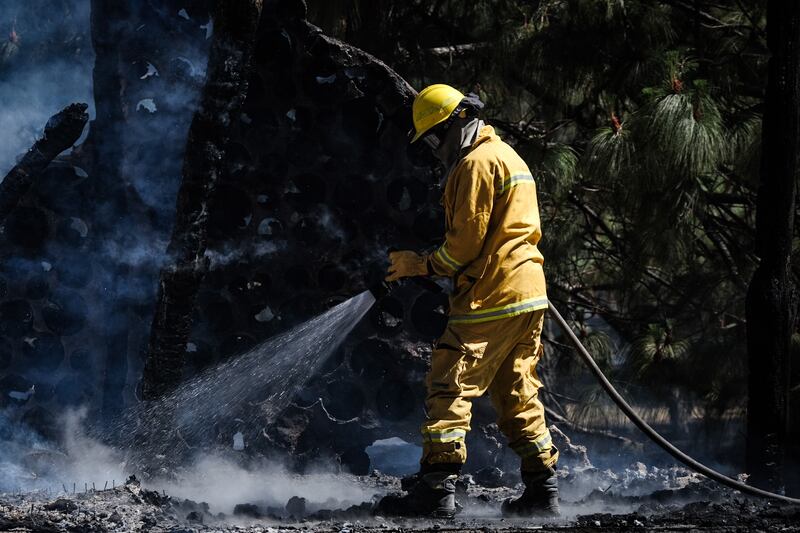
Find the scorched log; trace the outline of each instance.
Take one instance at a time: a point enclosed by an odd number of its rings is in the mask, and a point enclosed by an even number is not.
[[[247,88],[250,59],[262,7],[262,0],[219,0],[215,5],[214,34],[208,61],[208,73],[199,108],[194,116],[190,127],[177,202],[176,218],[168,248],[168,263],[161,269],[159,292],[143,373],[142,396],[145,400],[156,399],[180,381],[198,288],[209,266],[205,255],[207,244],[209,207],[214,197],[219,177],[223,171],[230,127],[238,118]]]
[[[16,207],[20,200],[30,188],[32,184],[56,156],[72,146],[79,138],[88,120],[87,103],[73,103],[68,106],[50,118],[45,127],[43,137],[37,141],[23,157],[21,161],[8,173],[0,184],[0,223],[4,222],[9,213]]]

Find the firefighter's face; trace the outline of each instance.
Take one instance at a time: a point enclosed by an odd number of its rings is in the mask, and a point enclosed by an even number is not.
[[[444,127],[434,129],[433,135],[435,138],[436,147],[434,150],[434,155],[447,166],[451,165],[458,156],[460,149],[460,136],[461,124],[457,121],[452,121]]]

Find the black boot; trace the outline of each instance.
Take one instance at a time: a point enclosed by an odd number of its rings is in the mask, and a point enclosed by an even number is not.
[[[506,516],[545,517],[557,517],[560,513],[558,498],[558,484],[554,469],[550,468],[546,471],[533,473],[523,472],[522,477],[526,489],[519,498],[506,500],[502,506],[502,513]]]
[[[401,486],[403,490],[407,492],[406,496],[391,495],[383,497],[376,508],[376,514],[382,515],[416,517],[453,518],[456,512],[455,491],[455,486],[458,475],[451,472],[432,471],[425,473],[418,473],[411,477],[403,479]]]

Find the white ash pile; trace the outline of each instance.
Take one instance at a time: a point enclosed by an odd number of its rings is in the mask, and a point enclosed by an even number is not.
[[[162,491],[145,489],[133,475],[121,486],[105,490],[93,490],[89,488],[84,492],[62,494],[50,497],[45,491],[22,494],[0,494],[0,531],[41,532],[61,532],[66,531],[103,533],[109,531],[169,531],[174,532],[205,531],[242,531],[263,532],[281,524],[287,525],[301,521],[326,522],[330,524],[343,524],[336,531],[342,529],[347,520],[372,520],[372,508],[381,491],[377,479],[364,479],[363,484],[376,490],[376,496],[364,502],[343,506],[344,502],[332,499],[321,502],[314,502],[298,496],[290,497],[285,504],[251,503],[237,504],[230,513],[218,511],[207,503],[172,497]],[[264,478],[263,483],[271,483],[270,478]]]
[[[549,428],[561,455],[558,472],[562,500],[580,505],[607,503],[611,506],[628,505],[635,502],[651,500],[664,502],[693,501],[700,499],[717,500],[728,496],[733,492],[717,485],[684,466],[672,465],[653,466],[635,460],[625,466],[612,468],[598,467],[591,461],[587,446],[575,443],[555,426]],[[641,443],[631,442],[621,451],[620,457],[636,458],[645,456],[644,449]],[[622,459],[615,460],[618,464]],[[601,464],[601,460],[594,463]]]
[[[172,517],[168,511],[169,498],[154,491],[143,490],[137,480],[133,477],[120,487],[97,491],[89,489],[82,493],[66,494],[52,498],[42,491],[20,495],[0,494],[0,530],[53,532],[66,531],[104,532],[113,530],[128,531],[146,531],[156,524],[179,527],[179,522]]]
[[[580,471],[562,467],[558,472],[562,498],[568,501],[581,503],[604,502],[611,504],[622,504],[650,499],[665,501],[690,501],[698,499],[718,499],[730,494],[729,490],[719,486],[682,466],[659,467],[646,465],[640,462],[635,462],[622,470],[588,468]]]

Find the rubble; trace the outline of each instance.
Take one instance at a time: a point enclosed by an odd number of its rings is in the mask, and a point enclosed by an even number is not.
[[[800,531],[800,507],[743,498],[713,486],[708,486],[704,500],[687,503],[675,495],[670,498],[656,492],[639,496],[622,506],[605,505],[591,498],[564,505],[564,518],[553,520],[504,519],[499,514],[500,503],[514,491],[491,489],[463,479],[459,484],[459,499],[463,508],[453,521],[400,519],[375,516],[373,510],[378,496],[399,485],[399,479],[375,474],[358,480],[377,495],[371,500],[344,508],[319,504],[311,505],[299,496],[291,498],[284,507],[265,507],[251,503],[236,504],[231,516],[212,508],[206,503],[170,497],[155,490],[144,489],[134,478],[113,489],[50,497],[43,492],[24,494],[0,494],[0,529],[20,532],[71,532],[152,531],[239,532],[256,533],[303,530],[313,532],[372,531],[400,530],[409,531],[528,531],[534,529],[545,531],[689,530],[696,531]],[[620,473],[620,477],[637,475],[635,467]]]
[[[262,518],[264,515],[258,506],[254,504],[238,504],[234,507],[233,514],[235,516],[239,516],[257,519]]]
[[[554,443],[558,449],[561,464],[566,464],[579,471],[594,468],[588,456],[586,446],[573,444],[570,438],[560,429],[556,425],[552,425],[548,428]]]
[[[293,496],[287,503],[285,507],[286,512],[290,518],[299,519],[303,518],[306,514],[306,499],[301,497]]]

